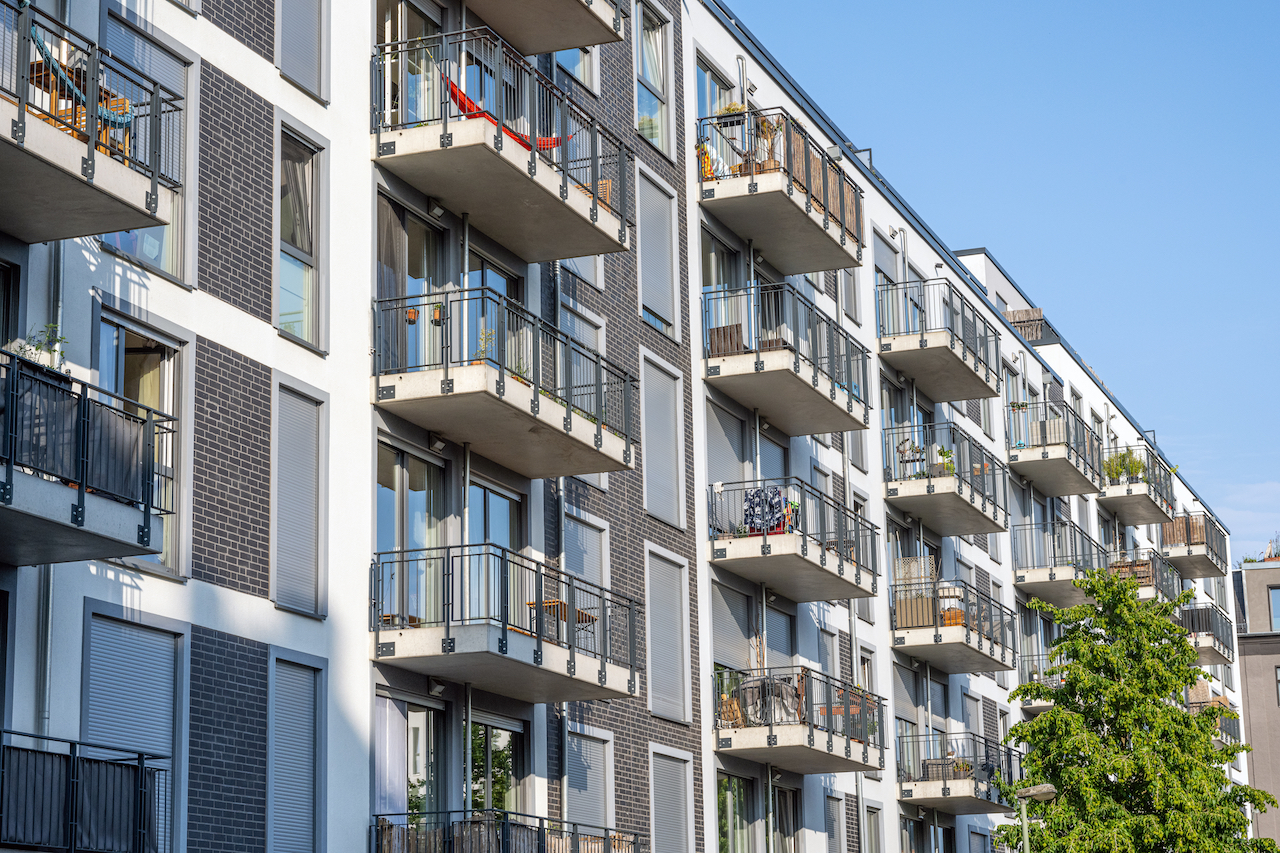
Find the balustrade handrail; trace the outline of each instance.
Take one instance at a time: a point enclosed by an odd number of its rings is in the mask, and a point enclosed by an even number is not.
[[[931,581],[900,583],[896,582],[892,585],[891,626],[894,631],[921,628],[938,629],[946,627],[963,627],[976,633],[987,641],[1001,645],[1001,654],[1012,653],[1016,661],[1017,647],[1017,621],[1014,611],[996,601],[989,595],[979,591],[966,582],[958,580],[937,580]]]
[[[1009,783],[1022,777],[1021,754],[1013,748],[1001,745],[998,741],[970,732],[946,734],[936,733],[897,736],[898,771],[900,783],[941,781],[946,782],[972,779],[998,799],[998,791],[993,781],[997,776]]]
[[[91,178],[99,155],[111,157],[151,178],[151,190],[146,199],[148,212],[157,213],[159,185],[174,189],[182,184],[184,128],[184,99],[182,93],[174,93],[90,39],[34,7],[0,0],[0,95],[16,100],[19,114],[11,134],[19,144],[24,143],[28,113],[86,143],[86,156],[82,171]]]
[[[1065,445],[1068,451],[1068,459],[1081,461],[1092,480],[1100,482],[1103,461],[1102,440],[1088,423],[1064,401],[1041,401],[1037,402],[1014,402],[1006,405],[1007,429],[1006,440],[1011,453],[1024,449]]]
[[[1161,542],[1165,550],[1196,545],[1205,545],[1209,557],[1217,564],[1225,569],[1227,562],[1226,532],[1212,514],[1202,513],[1183,513],[1175,516],[1172,521],[1163,523]]]
[[[989,376],[999,377],[1000,362],[999,349],[999,330],[979,313],[976,307],[947,278],[901,282],[886,282],[876,286],[878,334],[880,338],[904,335],[918,335],[922,340],[928,332],[948,331],[953,342],[958,341],[963,347],[965,355],[974,359],[974,365],[984,368]]]
[[[742,177],[754,183],[759,175],[784,174],[805,195],[807,210],[818,209],[823,213],[825,227],[832,220],[839,230],[841,246],[850,238],[863,247],[862,191],[853,180],[795,118],[781,107],[763,109],[748,108],[743,111],[699,118],[697,150],[700,197],[703,184]]]
[[[447,383],[451,369],[485,362],[501,370],[503,384],[508,380],[523,383],[552,403],[590,419],[597,426],[627,440],[628,459],[632,444],[638,444],[638,380],[631,372],[489,287],[377,299],[374,303],[376,351],[375,372],[378,376],[426,370],[439,370]]]
[[[1075,578],[1082,578],[1090,569],[1103,568],[1108,564],[1107,550],[1075,523],[1065,520],[1016,525],[1011,530],[1012,536],[1015,568],[1023,571],[1047,568],[1073,568]]]
[[[856,686],[851,682],[805,666],[787,666],[745,670],[720,670],[714,674],[715,698],[715,724],[717,728],[744,728],[801,725],[880,747],[883,743],[885,699]]]
[[[530,176],[541,166],[552,169],[561,179],[560,197],[567,200],[571,190],[585,193],[592,201],[592,221],[601,206],[620,219],[619,241],[625,243],[628,225],[634,222],[628,179],[632,151],[615,135],[602,127],[593,115],[486,26],[377,45],[372,58],[372,129],[380,144],[383,131],[440,125],[442,147],[452,144],[449,123],[481,117],[495,126],[494,145],[499,151],[510,144],[528,152]]]
[[[773,283],[751,282],[744,286],[721,289],[706,289],[703,293],[704,357],[709,358],[782,350],[794,353],[796,373],[801,373],[802,363],[816,385],[822,377],[850,395],[850,412],[853,402],[866,403],[868,352],[858,341],[789,282]]]
[[[1120,485],[1147,484],[1161,501],[1171,509],[1173,496],[1172,472],[1161,456],[1145,444],[1126,446],[1114,446],[1107,449],[1103,463],[1103,472],[1107,485],[1114,486]]]
[[[373,814],[370,829],[370,853],[384,853],[391,850],[453,850],[492,853],[649,853],[649,834],[537,816],[503,809],[478,807],[468,810],[431,811],[381,814]]]
[[[1065,672],[1059,671],[1049,672],[1064,667],[1066,663],[1057,651],[1049,651],[1033,654],[1023,653],[1020,657],[1019,676],[1020,682],[1038,681],[1054,688],[1060,687],[1065,680]]]
[[[729,538],[760,537],[763,544],[770,536],[796,533],[817,548],[821,562],[826,565],[829,552],[837,562],[850,561],[855,572],[867,571],[871,573],[874,585],[877,571],[877,526],[800,478],[790,477],[712,484],[708,488],[708,510],[709,534],[713,540]],[[855,583],[861,583],[860,577],[855,574]]]
[[[1211,634],[1215,640],[1231,651],[1234,646],[1232,621],[1226,612],[1215,603],[1207,602],[1187,604],[1181,608],[1177,618],[1180,625],[1191,634]]]
[[[887,428],[883,432],[883,445],[886,482],[953,477],[958,478],[984,499],[984,503],[991,502],[1008,518],[1008,469],[1004,462],[953,422]]]
[[[1123,578],[1136,580],[1140,586],[1152,586],[1169,601],[1176,599],[1182,592],[1180,574],[1166,561],[1158,550],[1148,548],[1115,549],[1108,552],[1108,571],[1112,574]]]

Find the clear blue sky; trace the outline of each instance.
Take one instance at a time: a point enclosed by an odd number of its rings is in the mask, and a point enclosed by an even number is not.
[[[859,147],[872,147],[875,165],[953,250],[985,245],[1091,365],[1232,530],[1233,558],[1258,551],[1280,526],[1280,271],[1280,2],[1166,3],[917,2],[906,4],[803,0],[726,0],[730,8]]]

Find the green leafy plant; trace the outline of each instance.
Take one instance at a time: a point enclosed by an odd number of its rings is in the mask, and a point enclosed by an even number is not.
[[[954,460],[954,451],[951,449],[939,448],[938,455],[941,460],[945,472],[950,475],[954,475],[956,471]]]
[[[492,329],[481,327],[477,337],[477,346],[475,351],[471,357],[472,362],[491,358],[496,338],[496,331]]]
[[[13,350],[18,356],[60,371],[65,367],[66,358],[63,349],[69,340],[60,335],[58,323],[47,324],[40,330],[29,333],[26,340],[18,344]]]
[[[1112,454],[1105,459],[1103,465],[1104,473],[1112,484],[1118,484],[1126,481],[1133,482],[1143,477],[1146,472],[1146,461],[1132,448],[1125,448],[1124,450]]]

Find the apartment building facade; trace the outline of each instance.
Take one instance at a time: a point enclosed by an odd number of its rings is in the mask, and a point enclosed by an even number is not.
[[[1243,736],[1254,748],[1249,766],[1249,785],[1273,792],[1280,789],[1280,782],[1268,757],[1276,754],[1275,738],[1277,709],[1280,705],[1280,585],[1280,542],[1273,540],[1257,559],[1246,559],[1237,564],[1232,574],[1235,608],[1233,613],[1239,645]],[[1257,837],[1278,837],[1280,825],[1273,814],[1255,814],[1253,827]]]
[[[1008,727],[1037,709],[1008,701],[1018,681],[1040,677],[1053,628],[1024,607],[1028,596],[1071,598],[1069,567],[1104,565],[1139,578],[1153,597],[1205,578],[1185,618],[1209,668],[1200,701],[1237,701],[1233,643],[1216,618],[1229,554],[1226,531],[1121,405],[1061,338],[987,252],[951,252],[745,27],[714,1],[488,0],[33,2],[0,1],[0,152],[11,179],[0,193],[3,433],[0,526],[6,792],[0,846],[126,850],[427,850],[464,842],[488,850],[638,851],[985,850],[1010,811],[992,781],[1020,772]]]

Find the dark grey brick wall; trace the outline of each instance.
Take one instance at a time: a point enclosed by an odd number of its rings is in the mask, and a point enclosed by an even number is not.
[[[272,263],[274,252],[272,219],[274,144],[274,117],[272,105],[212,65],[203,62],[201,81],[202,110],[199,139],[200,148],[197,271],[199,288],[261,320],[272,321]]]
[[[269,497],[270,493],[271,375],[269,368],[201,336],[197,339],[195,387],[192,577],[263,597],[269,595]]]
[[[267,683],[268,650],[265,644],[195,626],[191,636],[191,660],[188,822],[188,850],[228,853],[266,849]]]
[[[202,0],[201,13],[218,27],[269,61],[274,61],[275,29],[275,0]]]

